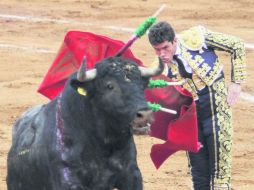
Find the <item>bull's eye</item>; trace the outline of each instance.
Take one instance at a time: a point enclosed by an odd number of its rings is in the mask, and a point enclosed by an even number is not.
[[[114,85],[113,87],[112,83],[108,82],[110,83],[107,83],[107,88],[111,90],[114,89]]]

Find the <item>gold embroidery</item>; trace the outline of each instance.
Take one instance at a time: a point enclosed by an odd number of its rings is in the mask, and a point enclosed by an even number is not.
[[[195,73],[209,86],[212,84],[222,70],[222,67],[219,62],[218,59],[216,61],[213,68],[210,67],[208,63],[205,63],[203,59],[199,58],[202,56],[198,55],[194,56],[194,60],[192,57],[191,53],[187,51],[187,49],[181,46],[182,55],[184,58],[189,64]],[[194,82],[195,84],[195,81]]]
[[[198,97],[196,87],[192,80],[192,79],[187,78],[186,81],[187,82],[183,84],[183,88],[187,89],[192,95],[194,99],[194,100],[198,100]],[[170,79],[173,79],[175,81],[182,81],[183,79],[179,73],[178,67],[174,64],[173,63],[169,65],[170,68],[173,75],[177,76],[172,78]]]
[[[240,83],[245,81],[246,79],[246,63],[245,49],[244,44],[242,40],[238,38],[233,36],[207,30],[208,29],[203,29],[204,31],[205,39],[207,44],[218,50],[221,50],[226,51],[231,53],[231,59],[233,71],[232,73],[231,80]]]
[[[210,101],[212,116],[212,127],[213,131],[214,145],[214,159],[215,157],[214,167],[217,168],[218,164],[217,159],[218,151],[217,153],[217,148],[218,146],[216,138],[217,138],[216,131],[215,119],[214,104],[213,100],[212,91],[210,87],[208,87],[209,89],[209,93]],[[214,175],[216,176],[218,175],[218,171],[216,168],[215,171]],[[212,176],[211,177],[212,179]],[[212,181],[211,182],[212,184]]]
[[[187,30],[183,31],[179,34],[179,39],[182,45],[186,47],[188,49],[193,50],[191,51],[196,51],[202,48],[202,46],[205,40],[203,34],[201,29],[200,31],[200,28],[196,26],[197,27],[193,27]]]
[[[192,95],[195,101],[199,99],[198,98],[196,87],[194,83],[192,82],[194,81],[188,78],[185,80],[187,81],[183,86],[183,88],[187,89]]]
[[[173,78],[173,81],[182,81],[183,79],[179,73],[178,66],[172,63],[170,65],[169,63],[169,68],[170,68],[173,75],[175,75],[175,77],[171,77],[172,80]]]
[[[220,65],[219,60],[218,62],[218,58],[214,64],[214,65],[213,69],[209,72],[209,74],[203,78],[204,82],[209,86],[214,82],[220,73],[222,69],[222,65]]]
[[[196,63],[199,65],[204,62],[204,60],[200,55],[196,55],[195,58]]]
[[[202,81],[200,77],[194,73],[193,72],[192,78],[193,82],[198,90],[201,90],[205,88],[206,84]]]
[[[232,136],[233,132],[231,119],[232,115],[231,110],[226,100],[227,98],[227,93],[224,79],[222,79],[213,84],[213,89],[216,91],[215,96],[215,101],[216,109],[217,123],[220,129],[219,133],[218,134],[218,138],[220,143],[219,152],[219,170],[217,175],[215,175],[214,184],[219,187],[227,186],[230,184],[231,174],[231,164],[232,158],[231,154],[232,146]]]

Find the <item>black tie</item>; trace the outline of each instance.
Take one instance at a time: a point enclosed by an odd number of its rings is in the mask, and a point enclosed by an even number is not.
[[[175,55],[173,57],[176,62],[177,62],[180,75],[184,78],[191,78],[192,76],[192,74],[187,72],[185,69],[184,65],[181,59],[177,57],[179,56]]]

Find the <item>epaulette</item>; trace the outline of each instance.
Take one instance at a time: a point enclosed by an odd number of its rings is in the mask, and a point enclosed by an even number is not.
[[[201,50],[202,47],[205,41],[204,35],[202,30],[200,26],[195,26],[197,27],[193,27],[187,30],[183,31],[179,34],[178,38],[182,46],[190,50],[194,51]]]

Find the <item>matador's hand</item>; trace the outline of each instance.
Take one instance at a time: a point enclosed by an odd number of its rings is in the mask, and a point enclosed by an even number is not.
[[[228,88],[228,94],[227,101],[229,105],[229,106],[233,106],[238,100],[240,96],[241,90],[241,85],[233,82],[232,81]]]

